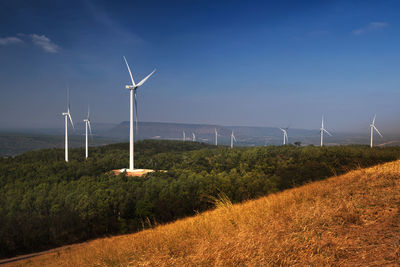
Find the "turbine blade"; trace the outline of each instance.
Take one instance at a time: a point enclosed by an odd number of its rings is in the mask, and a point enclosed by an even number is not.
[[[124,55],[123,57],[124,59],[129,72],[131,78],[132,84],[134,87],[136,86],[131,72],[129,65]]]
[[[87,118],[89,121],[90,117],[90,109],[88,104],[88,113]]]
[[[373,119],[372,124],[373,126],[375,124],[376,114],[375,114]]]
[[[137,84],[137,87],[141,86],[151,75],[152,77],[152,75],[156,70],[155,68],[152,72],[141,81]]]
[[[93,136],[92,132],[91,125],[90,121],[88,119],[88,125],[90,133],[92,139],[93,141]]]
[[[322,130],[324,131],[330,136],[332,136],[332,134],[331,134],[325,129]]]
[[[70,121],[73,128],[74,129],[75,129],[74,126],[71,116],[69,110],[68,111],[68,116]]]
[[[69,91],[69,88],[67,88],[67,108],[69,112],[70,106]]]
[[[382,135],[377,128],[376,128],[374,124],[373,127],[376,131],[381,137],[382,139],[383,137]]]

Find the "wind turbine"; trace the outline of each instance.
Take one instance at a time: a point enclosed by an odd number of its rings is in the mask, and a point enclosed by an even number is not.
[[[218,146],[218,133],[216,127],[215,130],[215,145]]]
[[[237,141],[234,135],[234,133],[232,130],[231,137],[231,148],[233,148],[234,141],[237,142]]]
[[[88,105],[88,111],[87,118],[83,120],[85,123],[86,134],[85,137],[85,157],[88,158],[88,129],[89,127],[90,134],[93,140],[92,129],[91,131],[90,114],[90,110]]]
[[[68,118],[74,130],[74,126],[70,113],[70,108],[69,93],[69,89],[67,89],[67,112],[63,112],[62,114],[65,118],[65,161],[68,162]]]
[[[192,141],[195,142],[196,140],[196,138],[195,133],[192,133]]]
[[[265,145],[263,146],[267,146],[268,145],[269,137],[265,137]]]
[[[184,130],[183,132],[183,141],[187,140],[186,139],[186,135]]]
[[[287,132],[288,127],[286,128],[279,128],[283,133],[283,145],[286,145],[288,143],[288,139]]]
[[[325,131],[329,136],[333,136],[324,128],[324,118],[322,115],[322,122],[320,130],[320,134],[321,140],[320,145],[322,148],[323,144],[323,136]]]
[[[370,125],[370,146],[372,149],[373,145],[373,135],[374,129],[381,137],[382,139],[383,137],[377,128],[376,129],[375,123],[376,115],[375,115],[371,124]]]
[[[136,122],[136,129],[137,127],[137,96],[136,98],[137,92],[137,88],[144,84],[149,77],[155,72],[155,69],[147,76],[137,84],[135,84],[129,65],[125,57],[123,57],[129,72],[132,84],[133,85],[126,85],[125,88],[129,90],[130,90],[130,153],[129,170],[125,170],[132,172],[134,169],[134,133],[133,126],[134,114],[134,110],[133,105],[135,106]],[[133,101],[133,97],[134,99],[134,104]]]

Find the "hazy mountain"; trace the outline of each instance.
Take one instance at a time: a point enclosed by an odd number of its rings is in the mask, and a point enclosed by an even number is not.
[[[219,135],[218,140],[218,144],[227,145],[230,143],[230,136],[233,129],[238,142],[234,145],[243,146],[278,145],[282,144],[283,135],[280,129],[276,127],[227,126],[207,124],[162,123],[158,122],[138,122],[138,130],[135,134],[135,140],[146,139],[160,139],[183,140],[183,131],[185,131],[187,140],[192,140],[192,133],[195,133],[197,141],[211,143],[215,143],[215,129],[217,129]],[[324,144],[328,145],[351,144],[369,144],[369,132],[363,133],[344,133],[331,131],[332,137],[325,135]],[[319,129],[310,130],[308,129],[295,129],[289,128],[288,133],[289,143],[299,142],[304,145],[320,145],[320,136]],[[104,136],[126,140],[129,138],[129,122],[125,120],[108,131],[104,132]],[[387,135],[383,139],[377,136],[375,138],[375,144],[400,145],[400,137]]]
[[[192,140],[192,133],[196,134],[196,141],[215,144],[215,129],[217,129],[219,135],[218,140],[218,145],[229,145],[231,132],[233,130],[237,140],[234,146],[248,146],[281,145],[283,137],[281,130],[276,127],[227,126],[206,124],[168,123],[154,122],[139,122],[137,131],[135,131],[135,140],[148,139],[158,139],[183,140],[183,131],[185,131],[187,141]],[[25,129],[2,130],[0,134],[0,156],[12,156],[30,150],[64,146],[64,127],[59,128]],[[105,123],[92,123],[93,137],[92,145],[101,145],[119,142],[127,142],[129,139],[129,121],[124,121],[119,124]],[[325,135],[324,144],[329,145],[352,144],[369,144],[369,132],[363,133],[343,133],[331,131],[332,137]],[[288,133],[289,143],[293,144],[298,141],[301,145],[320,145],[320,139],[319,130],[295,129],[289,128]],[[70,140],[70,147],[76,147],[84,146],[85,123],[80,122],[75,125],[75,131],[69,126]],[[385,138],[381,138],[375,135],[374,144],[380,146],[387,146],[400,145],[400,137],[394,135],[390,136],[383,133]]]

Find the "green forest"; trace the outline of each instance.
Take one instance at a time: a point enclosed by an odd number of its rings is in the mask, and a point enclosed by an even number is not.
[[[104,236],[133,232],[197,213],[214,207],[213,199],[223,194],[235,203],[262,196],[316,180],[343,173],[352,169],[374,165],[400,158],[400,147],[372,148],[365,146],[304,147],[289,145],[231,149],[223,146],[214,146],[195,142],[144,140],[135,143],[135,167],[159,170],[144,177],[128,177],[123,174],[115,176],[110,170],[123,168],[128,166],[129,143],[123,143],[90,148],[88,160],[84,160],[84,148],[70,149],[70,162],[64,162],[64,149],[50,149],[28,152],[15,157],[0,158],[0,258],[42,250]]]

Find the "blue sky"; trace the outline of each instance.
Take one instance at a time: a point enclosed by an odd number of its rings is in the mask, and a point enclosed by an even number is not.
[[[369,121],[377,113],[377,125],[382,132],[400,131],[400,89],[400,21],[399,16],[400,4],[395,1],[183,1],[36,1],[2,0],[0,4],[0,123],[3,127],[64,127],[61,113],[65,111],[66,86],[70,87],[72,118],[77,122],[83,120],[89,101],[94,122],[119,122],[129,119],[129,92],[123,88],[130,81],[122,56],[126,56],[132,68],[135,79],[139,80],[156,68],[156,72],[139,90],[139,119],[146,121],[201,123],[212,123],[226,125],[285,126],[314,129],[319,127],[321,114],[326,115],[326,128],[341,131],[368,131]]]

